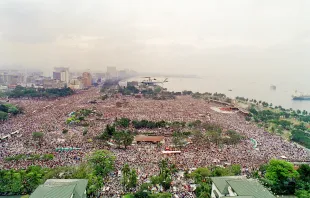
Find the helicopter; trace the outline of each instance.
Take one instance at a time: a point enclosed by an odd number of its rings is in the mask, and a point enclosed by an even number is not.
[[[154,86],[160,84],[162,84],[168,82],[168,78],[164,78],[166,79],[163,81],[155,81],[158,79],[150,77],[149,77],[145,77],[143,78],[147,78],[141,82],[142,84],[150,86]]]

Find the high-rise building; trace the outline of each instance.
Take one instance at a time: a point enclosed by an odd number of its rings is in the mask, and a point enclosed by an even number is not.
[[[107,67],[107,73],[108,77],[112,78],[116,78],[117,76],[117,72],[116,67]]]
[[[53,72],[53,79],[57,80],[61,80],[61,72]]]
[[[84,87],[90,87],[92,84],[92,77],[90,73],[89,72],[85,72],[82,74],[83,82]]]
[[[54,70],[53,75],[53,79],[58,80],[59,80],[66,83],[67,84],[69,84],[70,79],[69,74],[69,68],[63,67],[55,67]]]

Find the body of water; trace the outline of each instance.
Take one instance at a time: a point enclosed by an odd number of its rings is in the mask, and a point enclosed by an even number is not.
[[[238,96],[253,99],[265,101],[274,105],[272,106],[278,106],[280,105],[285,108],[290,108],[310,111],[310,100],[306,101],[307,100],[300,101],[296,100],[292,100],[292,95],[296,90],[310,93],[310,80],[308,84],[306,77],[302,79],[294,78],[287,78],[260,76],[261,77],[255,76],[254,77],[243,75],[227,75],[223,75],[211,76],[213,75],[196,78],[168,78],[168,82],[162,85],[170,91],[177,91],[190,90],[194,92],[200,92],[223,93],[232,98]],[[276,90],[271,90],[269,86],[274,85],[276,86]],[[164,77],[155,77],[160,81],[164,80]],[[135,78],[135,80],[142,81],[142,78]]]

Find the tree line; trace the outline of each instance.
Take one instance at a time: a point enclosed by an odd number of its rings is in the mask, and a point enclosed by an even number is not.
[[[15,86],[17,87],[13,90],[7,93],[8,97],[11,98],[52,98],[63,97],[68,96],[73,94],[75,92],[70,88],[66,87],[62,88],[50,88],[52,89],[38,88],[29,87]]]
[[[10,195],[18,195],[31,194],[38,186],[42,184],[48,179],[88,179],[88,183],[86,191],[88,197],[97,197],[100,191],[104,184],[103,178],[107,177],[110,172],[114,170],[115,155],[106,150],[97,150],[91,154],[86,157],[87,162],[84,162],[77,166],[73,166],[52,168],[44,168],[40,166],[31,166],[24,170],[25,169],[14,170],[16,169],[4,170],[0,170],[0,194],[5,196]]]
[[[109,174],[114,170],[115,156],[110,152],[106,150],[97,150],[87,156],[86,161],[77,166],[50,168],[45,168],[38,166],[31,166],[26,169],[14,170],[0,170],[0,195],[10,195],[31,194],[39,185],[44,183],[48,179],[88,179],[87,193],[88,197],[94,197],[98,196]],[[297,170],[292,163],[283,160],[271,159],[268,164],[263,164],[257,171],[251,172],[246,172],[248,177],[257,179],[275,194],[280,195],[295,195],[299,198],[308,198],[310,195],[310,166],[305,164],[299,166]],[[171,197],[169,191],[173,177],[179,169],[168,159],[158,161],[159,173],[151,177],[150,183],[144,183],[137,189],[138,183],[136,170],[129,167],[128,163],[123,165],[122,172],[121,183],[125,192],[129,192],[125,197],[135,198],[146,197]],[[204,167],[200,167],[193,171],[185,170],[184,174],[185,178],[194,180],[197,187],[195,191],[196,196],[200,198],[209,198],[211,195],[211,181],[210,177],[231,176],[241,175],[241,165],[234,164],[224,167],[214,166]],[[152,189],[159,186],[163,189],[163,193],[153,194]]]
[[[36,154],[28,154],[30,155],[23,154],[19,154],[17,155],[16,155],[4,158],[5,161],[14,161],[29,160],[33,160],[31,161],[38,160],[52,160],[54,159],[54,155],[52,154],[42,154],[44,155]]]
[[[151,129],[158,128],[179,126],[180,127],[184,127],[186,126],[186,122],[182,122],[176,121],[170,122],[162,120],[160,121],[139,120],[131,120],[128,118],[121,118],[115,120],[115,125],[119,127],[127,128],[131,126],[136,129],[140,129],[145,128]]]

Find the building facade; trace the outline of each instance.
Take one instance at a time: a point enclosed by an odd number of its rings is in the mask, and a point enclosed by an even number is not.
[[[69,68],[65,67],[55,67],[54,70],[53,75],[53,79],[58,80],[59,80],[66,83],[68,86],[70,79],[70,77]]]
[[[107,67],[107,74],[108,78],[117,78],[118,75],[116,67]]]
[[[84,84],[82,80],[84,79],[80,78],[74,78],[72,79],[71,79],[69,84],[68,87],[75,90],[82,89],[84,88]]]
[[[65,87],[66,83],[59,80],[51,79],[44,79],[43,82],[43,88],[47,89],[56,88],[61,88]]]
[[[90,87],[92,84],[92,77],[90,73],[89,72],[85,72],[82,74],[83,82],[84,87]]]

